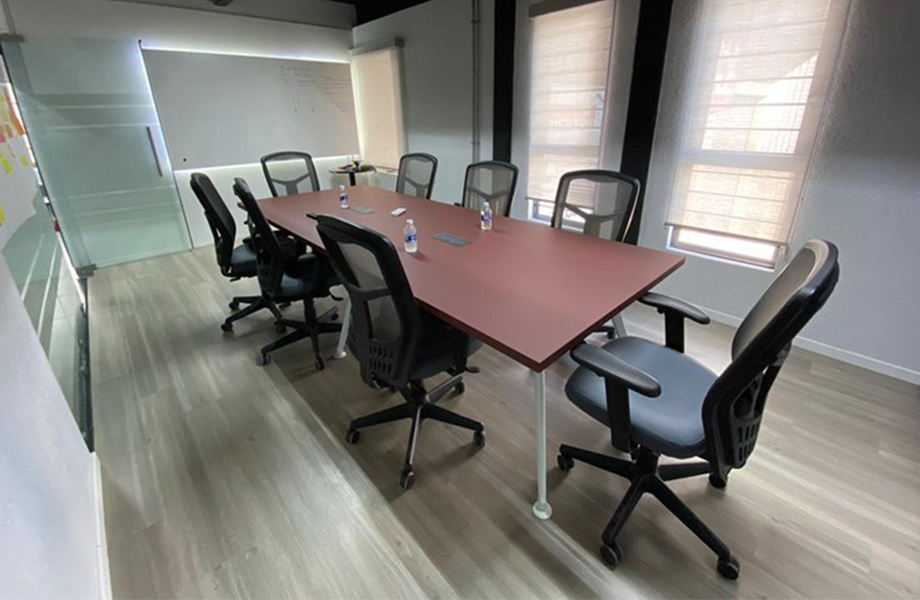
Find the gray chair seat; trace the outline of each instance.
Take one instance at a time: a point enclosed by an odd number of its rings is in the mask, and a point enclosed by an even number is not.
[[[453,327],[429,313],[422,311],[422,334],[417,347],[415,360],[410,371],[410,379],[426,379],[449,369],[457,363],[458,347],[466,337],[465,333]],[[467,347],[467,356],[471,355],[482,347],[482,343],[470,337]]]
[[[245,244],[241,244],[233,249],[230,262],[232,275],[242,277],[253,276],[256,272],[256,254]]]
[[[605,344],[604,349],[624,361],[644,371],[659,381],[662,392],[658,398],[652,398],[630,391],[630,410],[633,438],[645,448],[677,458],[687,458],[700,455],[705,451],[705,435],[702,417],[702,404],[716,377],[714,373],[690,357],[638,337],[622,337]],[[565,390],[569,399],[589,415],[605,425],[609,426],[604,379],[580,366],[567,382]]]

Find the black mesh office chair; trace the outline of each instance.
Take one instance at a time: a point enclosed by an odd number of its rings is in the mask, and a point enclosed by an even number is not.
[[[412,153],[402,156],[400,160],[395,191],[401,194],[406,194],[426,199],[431,199],[438,163],[437,157],[424,153]]]
[[[257,276],[262,294],[268,303],[275,305],[288,302],[303,301],[305,321],[282,319],[276,322],[279,333],[287,327],[294,328],[292,332],[260,349],[259,364],[264,365],[270,363],[270,353],[307,337],[312,341],[316,369],[321,371],[325,365],[320,353],[318,339],[321,334],[341,331],[341,324],[332,322],[337,316],[335,308],[321,316],[317,316],[314,303],[315,298],[330,296],[329,288],[337,283],[327,259],[315,254],[303,254],[293,257],[286,255],[259,207],[245,180],[236,177],[233,188],[234,192],[243,204],[249,217],[248,222],[256,254]]]
[[[463,196],[461,206],[475,210],[481,210],[483,201],[489,201],[493,214],[508,217],[510,213],[518,178],[519,171],[517,166],[506,162],[496,161],[483,161],[471,164],[467,167],[464,182]]]
[[[633,220],[641,184],[638,179],[615,171],[594,169],[573,171],[563,174],[558,185],[551,225],[556,228],[574,229],[586,235],[623,243]],[[621,317],[617,315],[613,320],[614,325],[602,325],[596,330],[606,332],[610,340],[618,334],[625,335],[626,331]]]
[[[318,230],[338,277],[349,293],[352,304],[352,318],[348,341],[351,350],[360,363],[362,379],[371,387],[392,387],[400,392],[406,403],[351,421],[346,438],[351,443],[357,443],[362,428],[403,419],[412,419],[412,428],[404,466],[399,484],[408,491],[415,479],[413,464],[418,436],[423,419],[432,419],[474,431],[474,444],[480,448],[486,443],[483,424],[439,407],[436,403],[452,390],[462,393],[465,389],[462,377],[468,356],[480,346],[467,335],[418,307],[396,250],[391,241],[381,234],[335,217],[320,215],[318,219]],[[452,377],[433,389],[425,391],[423,380],[446,371]]]
[[[285,195],[294,195],[317,191],[321,189],[311,154],[295,151],[283,151],[266,155],[261,158],[262,167],[269,189],[274,197]],[[279,194],[279,186],[282,190]]]
[[[753,307],[736,332],[731,347],[732,362],[719,376],[683,353],[683,318],[709,321],[699,310],[680,301],[653,293],[640,300],[658,308],[671,323],[666,329],[666,347],[635,337],[620,337],[601,348],[584,344],[571,351],[580,366],[566,382],[566,395],[582,410],[611,429],[613,446],[633,456],[632,462],[565,445],[561,446],[557,464],[564,472],[572,469],[575,459],[629,479],[632,484],[602,534],[601,557],[614,568],[623,558],[615,540],[642,495],[650,492],[718,555],[718,572],[728,579],[738,578],[740,567],[727,546],[665,485],[666,481],[707,474],[713,487],[725,488],[730,470],[743,467],[754,449],[770,389],[790,349],[793,339],[826,302],[838,280],[837,248],[828,242],[813,239],[804,246]],[[703,462],[658,465],[660,455],[683,459],[699,457]]]
[[[217,262],[223,275],[233,281],[243,278],[255,277],[256,273],[256,257],[251,245],[251,239],[245,240],[243,244],[235,247],[236,233],[236,224],[225,203],[208,176],[202,173],[192,173],[190,184],[203,209],[213,236]],[[221,326],[222,330],[228,332],[232,330],[234,322],[263,309],[270,309],[278,320],[283,318],[277,307],[260,296],[235,296],[229,304],[230,310],[238,310],[241,304],[248,305],[227,318]]]

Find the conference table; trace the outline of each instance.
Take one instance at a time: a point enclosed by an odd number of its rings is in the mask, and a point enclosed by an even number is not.
[[[529,222],[494,215],[492,230],[481,231],[478,211],[365,186],[349,188],[350,209],[340,208],[336,189],[260,200],[258,204],[269,222],[322,253],[325,247],[309,214],[332,214],[377,231],[390,238],[397,249],[418,305],[530,369],[533,373],[536,444],[537,497],[532,509],[537,518],[548,519],[553,512],[547,498],[545,369],[557,359],[683,264],[681,256],[605,240]],[[410,217],[418,227],[418,252],[412,255],[403,251],[403,228]],[[336,355],[342,358],[350,315],[350,303],[346,307]],[[433,235],[450,234],[470,243],[461,246],[434,239]],[[400,206],[407,211],[397,218],[390,213]]]

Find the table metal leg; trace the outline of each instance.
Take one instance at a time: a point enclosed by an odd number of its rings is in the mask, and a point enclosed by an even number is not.
[[[342,327],[338,341],[334,358],[339,359],[344,359],[347,355],[345,350],[351,319],[351,303],[350,296],[346,295],[346,299],[342,323]]]
[[[540,519],[549,519],[553,513],[547,497],[546,430],[546,413],[545,372],[533,372],[535,385],[536,448],[537,482],[537,499],[533,506],[533,512]]]
[[[625,325],[625,322],[621,313],[619,313],[612,318],[612,322],[616,329],[617,337],[626,337],[627,333]]]

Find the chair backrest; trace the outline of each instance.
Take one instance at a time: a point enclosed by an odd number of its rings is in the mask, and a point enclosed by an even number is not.
[[[271,299],[279,292],[284,274],[285,262],[285,254],[274,232],[264,216],[246,181],[241,178],[235,178],[233,188],[235,194],[243,204],[248,216],[248,224],[256,257],[257,267],[257,278],[262,292]]]
[[[295,151],[283,151],[266,155],[261,158],[261,162],[266,181],[273,196],[293,195],[319,191],[320,187],[315,167],[311,155],[307,153]]]
[[[225,203],[208,176],[202,173],[192,173],[190,183],[191,187],[202,207],[213,236],[218,265],[224,275],[229,275],[232,266],[231,260],[236,238],[236,224]]]
[[[519,171],[517,166],[509,163],[498,161],[483,161],[471,164],[467,167],[465,176],[462,203],[464,207],[476,210],[481,210],[483,201],[489,201],[494,215],[509,216],[516,188]]]
[[[624,241],[633,219],[640,188],[639,179],[615,171],[594,169],[573,171],[563,174],[559,181],[551,224],[558,229],[564,226],[579,229],[583,234],[619,242]]]
[[[360,363],[362,378],[368,385],[375,386],[383,384],[401,388],[407,383],[421,331],[421,315],[395,247],[389,239],[377,232],[333,216],[319,215],[317,228],[339,280],[347,290],[352,304],[351,323],[348,342],[353,353]]]
[[[732,361],[714,383],[706,397],[703,407],[703,419],[708,445],[707,455],[715,473],[724,476],[730,469],[742,467],[755,446],[768,393],[790,349],[793,339],[826,302],[834,289],[839,278],[838,251],[834,245],[821,239],[807,242],[762,296],[741,323],[732,341]]]
[[[406,194],[426,199],[431,198],[438,162],[437,158],[429,154],[423,153],[412,153],[402,156],[400,160],[395,191],[401,194]]]

